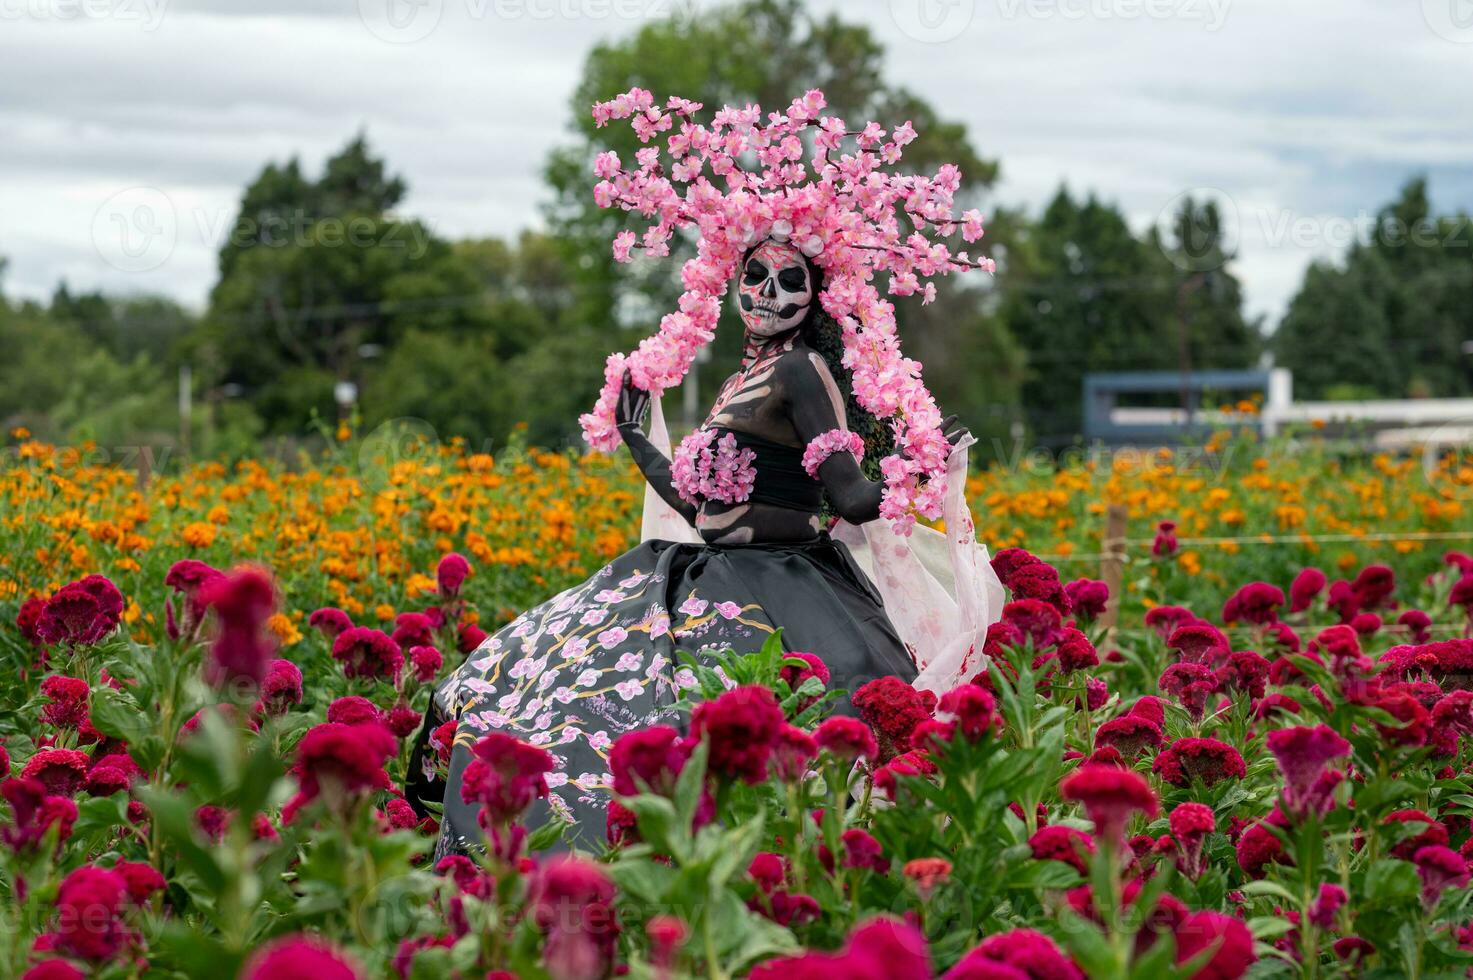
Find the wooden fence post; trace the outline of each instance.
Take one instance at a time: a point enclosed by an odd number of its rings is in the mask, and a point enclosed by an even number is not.
[[[1100,621],[1101,626],[1111,630],[1117,623],[1119,606],[1122,598],[1124,560],[1125,556],[1127,521],[1128,512],[1124,505],[1112,504],[1107,508],[1105,529],[1102,542],[1101,577],[1109,589],[1109,602]]]

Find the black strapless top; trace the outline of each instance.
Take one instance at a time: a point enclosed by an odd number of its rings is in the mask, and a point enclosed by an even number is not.
[[[802,466],[803,450],[771,441],[753,434],[729,428],[713,426],[711,430],[721,435],[731,433],[740,449],[751,449],[755,454],[754,462],[755,478],[748,500],[811,513],[819,513],[822,502],[822,484],[809,476]]]

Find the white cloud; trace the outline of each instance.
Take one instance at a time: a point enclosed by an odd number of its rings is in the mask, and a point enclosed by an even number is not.
[[[508,235],[538,220],[542,162],[567,131],[570,96],[589,48],[689,0],[81,0],[88,17],[58,19],[66,0],[0,0],[0,254],[9,258],[8,292],[45,296],[62,277],[77,287],[158,290],[200,305],[214,279],[214,249],[244,185],[266,161],[298,156],[311,171],[360,128],[410,184],[406,208],[447,235]],[[1141,229],[1184,190],[1213,187],[1235,204],[1243,224],[1241,260],[1250,309],[1278,317],[1312,256],[1333,253],[1321,242],[1262,233],[1300,216],[1326,229],[1387,202],[1407,177],[1430,169],[1439,207],[1473,206],[1473,48],[1437,0],[870,0],[815,0],[814,8],[868,21],[887,46],[887,75],[968,125],[976,146],[1004,164],[997,199],[1039,208],[1063,182],[1117,202]],[[156,188],[173,212],[175,242],[166,259],[151,269],[119,252],[121,227],[106,202],[131,188]]]

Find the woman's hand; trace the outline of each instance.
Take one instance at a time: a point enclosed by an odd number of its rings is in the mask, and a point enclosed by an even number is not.
[[[619,398],[616,404],[614,413],[616,423],[621,430],[627,426],[642,428],[651,402],[649,393],[640,389],[633,384],[631,373],[626,368]]]

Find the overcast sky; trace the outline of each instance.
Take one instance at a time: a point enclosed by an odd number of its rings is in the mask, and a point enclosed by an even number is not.
[[[77,288],[164,292],[198,308],[215,278],[215,252],[246,183],[268,161],[298,155],[312,172],[360,128],[410,185],[404,209],[446,236],[508,235],[538,221],[541,161],[566,134],[569,98],[588,48],[690,0],[0,0],[0,255],[7,257],[6,294],[43,297],[63,278]],[[1473,0],[848,0],[844,15],[868,22],[887,46],[889,78],[927,97],[944,116],[965,121],[980,152],[1003,163],[997,200],[1038,210],[1062,181],[1119,203],[1137,228],[1147,227],[1184,192],[1213,189],[1235,219],[1250,311],[1275,323],[1313,256],[1337,254],[1357,227],[1416,173],[1430,175],[1435,203],[1444,210],[1473,209]]]

